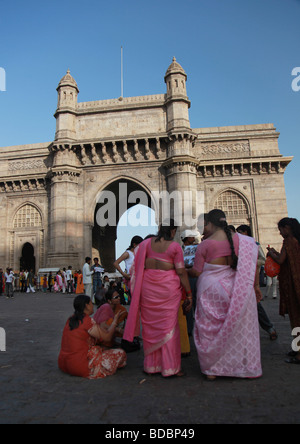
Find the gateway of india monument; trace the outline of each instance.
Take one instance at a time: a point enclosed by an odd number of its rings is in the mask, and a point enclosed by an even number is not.
[[[104,190],[114,193],[116,200],[116,224],[124,211],[138,202],[125,205],[121,201],[120,184],[126,184],[127,194],[143,191],[149,198],[153,190],[170,192],[183,191],[203,192],[206,213],[216,207],[224,210],[231,225],[250,224],[257,241],[265,248],[269,244],[280,249],[281,242],[277,228],[277,222],[288,214],[284,182],[284,171],[293,158],[280,155],[278,144],[279,134],[273,124],[264,124],[208,128],[191,128],[189,118],[190,101],[186,89],[187,75],[175,58],[165,74],[166,93],[155,95],[86,102],[78,102],[79,89],[69,70],[57,86],[58,102],[55,114],[56,130],[54,141],[47,143],[5,147],[0,148],[0,228],[0,263],[2,267],[10,266],[15,270],[22,268],[46,268],[72,265],[73,269],[82,268],[85,256],[98,256],[107,271],[111,271],[115,256],[116,226],[98,226],[97,221],[97,212],[101,206],[99,196]],[[158,224],[161,215],[156,214]]]

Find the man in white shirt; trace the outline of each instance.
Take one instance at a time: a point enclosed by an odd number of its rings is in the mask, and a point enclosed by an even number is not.
[[[6,299],[13,298],[13,290],[14,274],[12,270],[12,269],[7,268],[5,275],[6,285]]]
[[[68,293],[72,293],[73,285],[72,267],[73,266],[69,266],[67,271],[66,272],[67,291]]]
[[[92,280],[92,276],[94,273],[94,271],[91,271],[90,267],[91,259],[90,257],[86,257],[84,266],[83,267],[83,282],[85,293],[88,296],[92,299],[92,291],[93,285]]]

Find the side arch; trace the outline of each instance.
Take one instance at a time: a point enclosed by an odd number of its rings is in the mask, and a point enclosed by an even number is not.
[[[218,192],[218,194],[214,198],[210,209],[221,209],[225,213],[227,217],[228,223],[236,227],[243,224],[250,225],[253,231],[252,220],[252,214],[251,205],[249,201],[245,195],[238,190],[232,187],[228,187]]]
[[[44,266],[45,258],[45,221],[42,210],[34,203],[30,201],[25,201],[14,210],[11,215],[11,225],[12,229],[9,233],[9,241],[8,262],[15,270],[26,267],[39,268]],[[34,252],[33,254],[26,253],[24,257],[23,252],[23,247],[26,245],[31,245]],[[24,260],[30,256],[30,259],[28,265],[26,260]]]

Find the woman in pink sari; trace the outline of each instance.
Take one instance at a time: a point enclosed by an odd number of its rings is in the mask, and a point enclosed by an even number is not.
[[[180,333],[178,321],[178,313],[181,303],[182,287],[187,291],[189,304],[188,309],[192,309],[192,297],[191,290],[184,264],[183,253],[179,244],[173,241],[177,230],[172,220],[169,226],[161,226],[158,237],[148,239],[139,245],[135,258],[135,264],[132,271],[131,281],[132,299],[128,318],[123,338],[128,341],[132,342],[134,337],[138,335],[139,318],[141,315],[144,353],[144,371],[149,374],[160,373],[165,377],[172,376],[183,376],[181,369],[181,354]]]
[[[259,288],[257,271],[258,247],[253,239],[239,234],[232,235],[228,227],[225,214],[220,210],[213,210],[207,215],[206,230],[210,232],[210,237],[201,243],[198,247],[192,274],[199,277],[197,285],[197,308],[195,318],[195,328],[194,337],[202,372],[208,379],[212,380],[219,376],[224,376],[244,378],[256,378],[262,376],[259,328],[257,310],[257,298],[260,299],[261,295]]]

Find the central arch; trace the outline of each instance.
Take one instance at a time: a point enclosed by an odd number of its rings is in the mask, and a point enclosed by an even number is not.
[[[115,271],[113,264],[116,259],[116,253],[117,227],[120,220],[126,211],[139,204],[146,206],[151,207],[151,193],[144,185],[130,178],[123,177],[114,180],[105,186],[103,190],[98,195],[97,202],[94,214],[94,226],[92,232],[92,245],[94,257],[99,257],[102,264],[106,271],[111,272]],[[128,246],[129,244],[131,239],[128,239]]]

